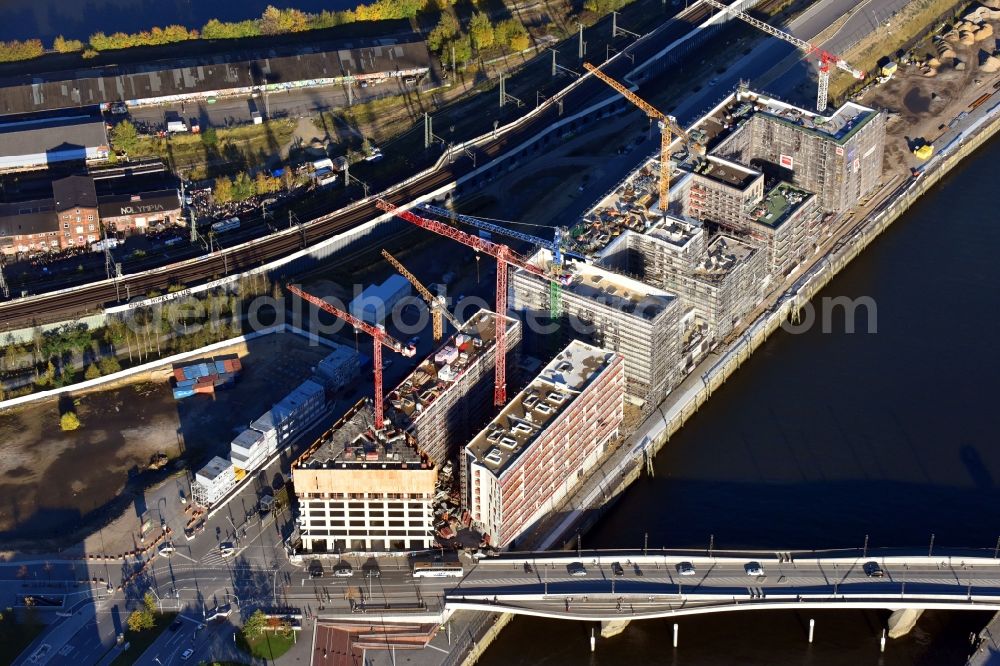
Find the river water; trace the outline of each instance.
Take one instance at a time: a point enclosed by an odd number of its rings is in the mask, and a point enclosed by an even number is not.
[[[82,39],[97,31],[112,33],[118,31],[133,32],[155,26],[178,24],[198,29],[213,17],[228,22],[258,17],[269,4],[281,8],[294,7],[310,12],[351,8],[360,3],[356,0],[246,0],[236,3],[228,3],[198,0],[0,0],[0,40],[23,39],[39,37],[48,47],[56,35]]]
[[[583,540],[584,548],[642,547],[645,532],[651,547],[707,547],[712,534],[716,548],[800,549],[861,546],[868,533],[871,546],[929,547],[932,532],[938,545],[993,548],[1000,533],[1000,448],[996,425],[1000,355],[995,347],[1000,315],[1000,222],[996,210],[996,166],[1000,161],[1000,140],[995,140],[969,158],[841,273],[819,297],[871,297],[877,305],[877,332],[869,335],[864,317],[857,317],[855,334],[846,333],[842,316],[824,333],[819,323],[804,334],[775,334],[662,450],[655,462],[655,476],[640,479]],[[515,618],[487,653],[483,664],[655,663],[687,665],[730,664],[916,664],[964,664],[970,631],[981,629],[989,616],[981,613],[928,612],[910,637],[892,642],[881,657],[877,642],[888,613],[853,611],[814,613],[748,611],[680,619],[680,648],[672,650],[670,620],[636,623],[615,640],[599,640],[596,655],[589,655],[590,624]],[[807,645],[808,618],[817,620],[816,643]]]

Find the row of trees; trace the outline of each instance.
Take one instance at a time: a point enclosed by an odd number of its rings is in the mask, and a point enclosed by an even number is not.
[[[286,170],[286,172],[291,178],[284,179],[272,176],[262,171],[257,173],[256,177],[252,179],[246,172],[240,172],[233,178],[223,176],[216,179],[213,188],[213,198],[216,204],[244,201],[256,195],[273,194],[293,184],[293,175]]]
[[[326,10],[313,14],[292,8],[284,9],[268,6],[260,18],[229,22],[212,19],[199,30],[177,25],[155,27],[134,33],[118,32],[110,34],[99,32],[92,34],[86,42],[59,36],[53,41],[52,50],[61,53],[83,52],[84,57],[95,57],[99,52],[143,46],[155,46],[197,39],[232,39],[283,34],[328,28],[355,22],[413,18],[428,6],[428,0],[377,0],[370,4],[359,4],[354,10],[334,11]],[[0,41],[0,62],[22,61],[39,57],[45,53],[45,47],[39,39]]]
[[[439,54],[446,60],[451,57],[452,49],[457,62],[464,62],[471,58],[473,48],[480,51],[497,45],[516,51],[522,51],[530,46],[530,38],[527,30],[521,22],[513,18],[494,24],[486,13],[477,12],[471,17],[467,33],[462,31],[457,18],[450,13],[444,13],[436,27],[429,33],[427,41],[430,49]]]

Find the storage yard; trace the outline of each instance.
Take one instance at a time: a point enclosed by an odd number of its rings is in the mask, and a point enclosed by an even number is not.
[[[217,353],[239,355],[244,369],[235,387],[212,396],[197,395],[178,402],[173,399],[169,378],[173,376],[169,366],[157,373],[155,380],[143,380],[81,395],[67,404],[72,405],[84,426],[73,432],[61,432],[58,418],[68,401],[44,400],[0,414],[0,436],[5,444],[0,467],[0,539],[7,541],[30,537],[49,538],[58,533],[70,540],[78,533],[89,532],[95,521],[113,518],[131,502],[133,492],[186,464],[199,466],[214,455],[227,455],[232,438],[311,374],[313,367],[332,350],[326,346],[314,346],[298,335],[279,332]],[[165,473],[142,474],[157,453],[164,453],[172,459],[183,458],[167,465]]]

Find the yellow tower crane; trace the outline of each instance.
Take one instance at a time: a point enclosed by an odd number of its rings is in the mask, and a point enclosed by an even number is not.
[[[428,305],[432,314],[433,338],[436,342],[443,338],[443,324],[442,317],[446,317],[456,330],[461,330],[461,323],[446,309],[444,298],[433,294],[411,273],[395,258],[387,250],[383,249],[382,255],[396,270],[402,276],[411,283]]]
[[[674,135],[689,141],[687,133],[678,126],[675,118],[663,113],[631,91],[625,86],[589,63],[583,63],[584,68],[611,87],[633,104],[646,113],[648,117],[659,122],[661,135],[659,192],[659,209],[666,214],[669,201],[670,162],[670,146]]]

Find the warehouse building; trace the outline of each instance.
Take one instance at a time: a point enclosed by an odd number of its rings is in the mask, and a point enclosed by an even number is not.
[[[195,57],[130,64],[107,65],[85,69],[28,74],[0,79],[0,114],[32,113],[49,110],[104,105],[123,102],[130,106],[190,101],[226,95],[249,95],[256,92],[279,92],[294,89],[347,84],[352,81],[379,81],[397,78],[402,84],[427,73],[430,68],[430,55],[425,42],[403,42],[362,47],[322,50],[322,46],[302,46],[274,47],[262,53],[239,51]]]
[[[58,252],[62,247],[63,236],[58,231],[53,199],[46,199],[0,204],[0,252],[8,256],[25,253],[48,252]]]
[[[348,309],[351,315],[370,324],[381,324],[391,313],[394,307],[399,301],[412,293],[411,285],[405,278],[397,274],[393,274],[380,284],[368,286],[350,302]]]
[[[291,473],[299,510],[299,530],[303,550],[308,553],[364,551],[420,550],[433,547],[433,503],[437,474],[435,465],[418,453],[412,437],[389,424],[380,433],[374,430],[374,414],[370,401],[361,400],[348,411],[293,464]]]
[[[150,228],[163,225],[182,224],[182,207],[178,189],[172,188],[134,194],[108,195],[99,198],[99,211],[100,221],[111,234],[122,232],[126,234],[146,232]]]
[[[886,113],[849,101],[826,117],[746,89],[736,92],[733,104],[740,105],[736,129],[712,151],[721,156],[758,167],[770,177],[787,181],[804,190],[817,193],[819,207],[824,211],[845,212],[876,191],[881,180],[885,139]]]
[[[560,304],[563,320],[558,332],[565,339],[583,339],[597,346],[621,353],[625,358],[625,372],[629,396],[658,403],[679,382],[681,304],[676,294],[594,265],[579,263],[573,265],[572,281],[561,289]],[[511,308],[527,321],[529,331],[551,311],[549,282],[521,269],[516,269],[511,276]],[[542,268],[551,262],[551,252],[541,249],[529,260]]]
[[[598,461],[605,448],[618,433],[624,416],[625,360],[620,354],[595,347],[580,341],[573,341],[465,447],[468,483],[463,486],[463,498],[470,511],[475,525],[484,532],[490,543],[498,547],[511,546],[520,535],[546,514],[556,509],[560,501]]]
[[[492,403],[496,354],[495,344],[496,314],[486,310],[481,310],[466,321],[460,330],[446,340],[434,355],[426,359],[395,389],[387,397],[389,419],[414,437],[417,446],[433,463],[441,465],[458,457],[460,449],[488,418]],[[508,316],[505,342],[507,346],[508,368],[516,367],[509,358],[521,341],[521,323]]]
[[[107,159],[109,152],[109,144],[103,120],[97,116],[67,116],[47,118],[30,118],[10,121],[0,124],[0,171],[43,168],[51,164],[70,161],[89,161]]]

